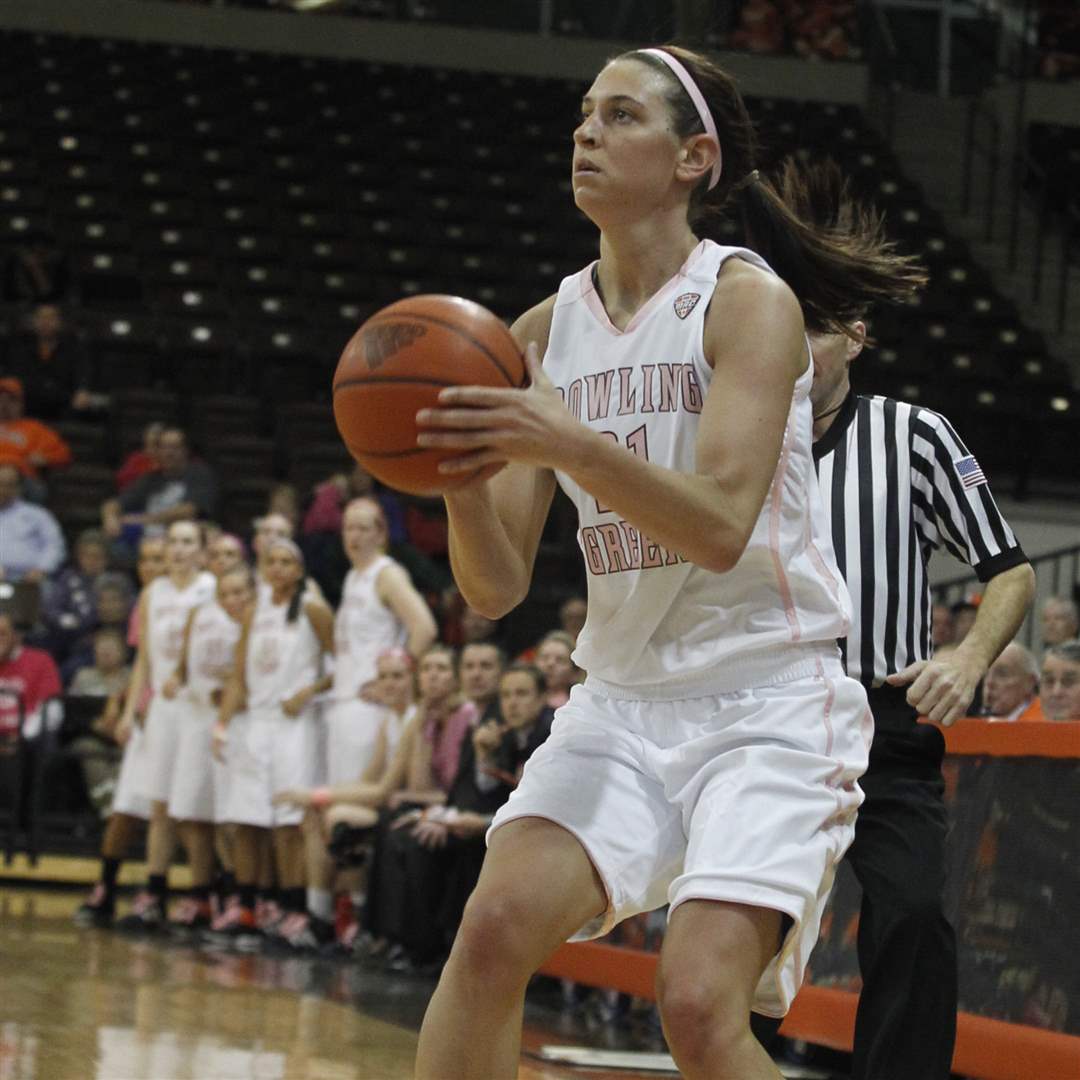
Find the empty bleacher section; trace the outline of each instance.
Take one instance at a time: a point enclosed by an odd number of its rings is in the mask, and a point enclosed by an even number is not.
[[[253,478],[309,479],[330,468],[336,438],[326,402],[330,374],[342,345],[366,314],[403,295],[437,291],[468,294],[508,318],[540,300],[595,253],[595,231],[572,205],[567,162],[582,82],[8,32],[0,81],[0,235],[6,248],[37,230],[52,235],[67,256],[74,282],[72,317],[92,352],[96,387],[113,393],[112,421],[95,435],[86,423],[63,428],[80,443],[84,468],[113,464],[151,417],[170,418],[193,426],[199,450],[248,496]],[[946,409],[986,464],[1022,476],[1025,460],[1038,454],[1043,471],[1074,475],[1078,459],[1066,434],[1077,410],[1066,373],[932,209],[857,106],[758,98],[750,101],[771,164],[790,151],[831,154],[850,172],[856,190],[882,207],[890,231],[931,268],[931,286],[915,307],[877,313],[872,330],[879,343],[857,365],[860,385]],[[53,499],[70,525],[87,523],[89,495],[102,476],[87,476],[86,500]],[[307,407],[315,416],[299,438],[288,435],[293,410]],[[8,307],[2,320],[11,334],[20,313]]]

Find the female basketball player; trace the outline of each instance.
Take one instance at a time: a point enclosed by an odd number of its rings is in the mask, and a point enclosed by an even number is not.
[[[333,915],[333,888],[337,875],[327,847],[334,826],[341,823],[364,829],[376,821],[374,810],[341,800],[359,783],[377,781],[387,772],[405,735],[418,727],[418,707],[414,703],[414,662],[410,652],[396,645],[377,656],[375,685],[368,693],[380,702],[373,717],[375,732],[372,751],[362,771],[335,786],[277,792],[275,802],[306,808],[314,827],[304,830],[309,878],[313,885],[308,888],[308,918],[302,925],[297,921],[291,926],[289,944],[299,948],[307,948],[330,940]],[[358,908],[362,899],[359,894],[360,880],[345,881],[338,879],[339,888],[353,891],[353,905]],[[338,941],[348,948],[356,931],[356,921],[348,921]],[[403,770],[397,788],[405,784],[407,770]]]
[[[237,536],[227,533],[222,533],[207,543],[206,567],[219,581],[227,573],[246,565],[246,554],[243,542]]]
[[[168,811],[188,857],[192,880],[190,897],[180,906],[173,919],[174,924],[188,930],[210,924],[210,892],[214,866],[214,824],[218,816],[217,805],[225,800],[225,767],[211,755],[211,737],[225,681],[232,672],[241,626],[254,599],[253,575],[243,564],[218,576],[216,597],[192,612],[186,628],[184,646],[178,668],[162,689],[163,697],[178,700],[181,710]]]
[[[123,754],[101,847],[101,876],[90,897],[76,912],[75,921],[83,925],[109,926],[114,916],[117,878],[121,864],[133,847],[141,820],[146,821],[150,815],[150,802],[136,790],[143,757],[143,731],[138,725],[123,735],[117,730],[130,689],[130,685],[117,700],[109,698],[105,715],[116,714],[113,736],[123,747]],[[166,543],[164,537],[143,537],[139,544],[136,572],[143,595],[150,583],[166,572]],[[134,648],[138,647],[139,614],[141,605],[137,603],[133,609],[128,632],[128,645]],[[136,711],[143,714],[149,700],[144,689],[143,700],[136,703]],[[137,905],[146,907],[152,900],[148,892],[137,897]]]
[[[352,566],[346,577],[335,622],[335,661],[332,706],[327,715],[328,780],[331,785],[354,780],[366,772],[376,748],[383,719],[383,707],[360,698],[361,690],[376,676],[376,656],[394,646],[405,646],[412,657],[419,657],[436,638],[437,625],[426,603],[414,587],[406,571],[385,554],[388,532],[382,509],[376,499],[365,497],[351,501],[344,512],[341,539]]]
[[[143,724],[144,759],[137,779],[143,794],[152,801],[147,843],[150,901],[136,904],[124,924],[128,929],[154,929],[164,922],[167,896],[167,875],[175,847],[175,832],[167,812],[179,727],[183,717],[176,703],[159,692],[175,670],[182,651],[184,632],[190,611],[211,598],[216,584],[212,575],[199,569],[203,556],[203,539],[198,523],[178,520],[170,525],[166,536],[166,574],[152,582],[140,597],[139,645],[128,697],[119,730],[125,738],[135,725],[136,707],[146,686],[153,692]]]
[[[418,1078],[516,1076],[524,989],[533,970],[562,940],[603,934],[622,918],[669,903],[672,910],[657,983],[667,1042],[684,1077],[749,1080],[780,1075],[749,1031],[750,1009],[782,1016],[799,986],[837,860],[851,841],[869,735],[865,692],[842,672],[835,640],[846,633],[849,610],[818,499],[811,455],[811,364],[805,327],[839,329],[858,301],[895,291],[896,282],[857,247],[801,224],[754,170],[754,131],[732,79],[707,59],[679,48],[628,52],[605,66],[588,91],[574,139],[572,184],[576,203],[600,229],[600,258],[514,324],[533,378],[529,390],[446,389],[437,409],[420,412],[420,445],[461,451],[443,471],[475,480],[447,496],[452,567],[466,601],[490,617],[499,617],[525,596],[556,479],[576,502],[589,579],[588,617],[573,657],[589,678],[574,689],[514,794],[493,820],[487,859],[421,1032]],[[712,221],[728,206],[743,217],[757,252],[721,247],[707,238]]]
[[[277,877],[285,909],[301,918],[305,910],[304,846],[300,827],[303,811],[273,804],[273,795],[284,788],[309,787],[317,778],[318,740],[313,699],[330,686],[331,678],[321,674],[323,656],[333,654],[333,614],[307,587],[302,553],[290,539],[271,540],[265,551],[265,573],[272,592],[256,604],[239,638],[232,677],[226,687],[214,733],[218,754],[225,747],[228,767],[226,820],[237,825],[235,840],[236,877],[241,903],[231,924],[221,929],[240,934],[254,929],[254,907],[261,833],[272,830]]]

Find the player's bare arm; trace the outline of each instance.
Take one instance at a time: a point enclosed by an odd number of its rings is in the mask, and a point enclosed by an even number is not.
[[[416,659],[436,640],[438,629],[430,609],[413,585],[406,571],[399,566],[388,566],[380,572],[377,584],[380,599],[393,613],[405,628],[407,634],[406,649]]]
[[[471,606],[489,618],[498,618],[519,604],[527,592],[540,539],[554,493],[555,479],[551,470],[513,461],[491,478],[445,494],[450,530],[450,555],[454,576],[465,599]],[[546,348],[555,299],[554,295],[521,316],[510,329],[520,348],[536,341],[540,356]],[[489,459],[489,465],[508,459],[497,455]]]

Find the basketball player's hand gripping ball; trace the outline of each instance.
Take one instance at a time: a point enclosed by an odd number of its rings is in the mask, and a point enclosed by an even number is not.
[[[572,417],[559,392],[544,372],[535,343],[530,343],[524,354],[530,384],[525,390],[466,386],[448,388],[440,392],[437,407],[420,410],[417,416],[419,446],[457,452],[439,465],[439,472],[448,477],[467,476],[513,461],[538,467],[557,469],[565,468],[577,459],[581,434],[586,430]]]

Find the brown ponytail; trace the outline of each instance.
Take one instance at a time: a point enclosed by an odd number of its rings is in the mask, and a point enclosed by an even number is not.
[[[793,160],[787,161],[776,186],[756,171],[757,143],[752,122],[733,78],[708,57],[679,47],[666,45],[662,49],[677,58],[689,72],[709,105],[721,144],[723,168],[719,183],[710,191],[705,177],[691,195],[689,221],[696,235],[722,242],[720,224],[735,215],[741,220],[747,246],[761,255],[797,295],[808,331],[848,334],[849,324],[863,316],[874,302],[901,302],[926,283],[926,274],[913,259],[896,254],[892,243],[884,239],[881,216],[852,200],[839,169],[803,172]],[[671,88],[668,96],[677,135],[684,138],[704,130],[696,109],[686,92],[662,60],[636,51],[622,54],[663,73]]]

